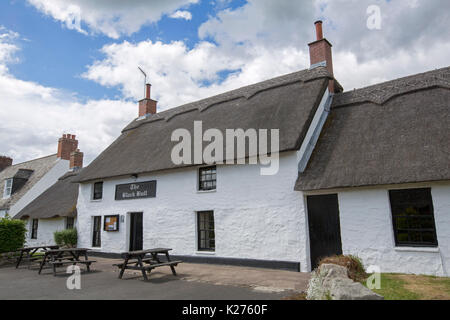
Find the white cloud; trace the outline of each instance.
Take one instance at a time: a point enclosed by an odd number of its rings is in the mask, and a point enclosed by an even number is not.
[[[192,15],[189,11],[179,10],[170,15],[171,18],[178,19],[192,20]]]
[[[7,64],[15,60],[13,54],[19,49],[13,40],[19,35],[3,28],[0,32],[0,135],[0,155],[7,155],[12,157],[16,163],[55,153],[57,149],[57,140],[64,133],[76,134],[79,140],[81,150],[85,152],[86,163],[92,160],[120,134],[121,129],[137,115],[137,104],[124,101],[96,100],[91,100],[84,103],[78,102],[73,95],[54,88],[45,87],[33,82],[23,81],[12,76],[8,71]]]
[[[158,99],[160,110],[162,110],[249,84],[272,77],[275,74],[287,73],[293,69],[297,70],[306,67],[309,56],[293,47],[284,47],[277,50],[272,50],[262,47],[248,49],[241,47],[239,55],[229,55],[223,48],[205,41],[199,43],[190,51],[183,42],[174,42],[167,44],[148,40],[135,44],[125,41],[120,44],[106,45],[102,50],[106,57],[90,66],[84,77],[97,82],[105,86],[120,86],[125,97],[137,99],[142,98],[142,77],[136,68],[139,64],[147,73],[148,81],[152,83],[152,97]],[[224,71],[234,71],[223,82],[218,74]]]
[[[106,57],[92,64],[84,76],[103,85],[120,87],[125,97],[140,98],[142,94],[142,80],[136,68],[139,64],[148,72],[155,96],[163,109],[269,78],[309,67],[309,55],[307,43],[315,39],[314,22],[318,16],[325,20],[325,35],[334,45],[335,76],[347,90],[378,82],[446,66],[450,50],[445,39],[450,38],[450,31],[444,27],[448,10],[443,12],[439,4],[449,6],[446,0],[417,0],[405,2],[390,2],[351,0],[310,0],[298,2],[287,0],[250,0],[247,4],[235,10],[225,9],[199,27],[199,35],[203,40],[190,50],[181,42],[168,43],[145,41],[134,44],[124,42],[105,46],[102,50]],[[373,3],[380,3],[383,16],[382,31],[372,31],[367,28],[367,6]],[[220,78],[219,73],[226,70],[235,70],[224,79]],[[433,26],[440,28],[439,38]],[[208,42],[211,37],[215,43]],[[429,19],[434,14],[435,20]]]
[[[129,35],[137,31],[144,25],[156,22],[165,14],[169,14],[180,8],[198,2],[198,0],[123,0],[69,0],[65,1],[57,0],[28,0],[28,2],[42,12],[65,24],[69,29],[73,29],[86,34],[88,32],[82,28],[82,22],[94,33],[102,33],[112,38],[118,38],[123,35]]]

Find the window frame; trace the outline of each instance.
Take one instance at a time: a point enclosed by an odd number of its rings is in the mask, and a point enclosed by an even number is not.
[[[102,223],[102,216],[93,216],[92,219],[92,224],[93,222],[92,229],[92,243],[91,241],[92,248],[101,248],[101,243]],[[96,232],[98,232],[98,237],[96,237]],[[96,226],[98,226],[98,230],[96,230]],[[98,221],[98,223],[95,222]],[[98,239],[98,244],[97,242]]]
[[[12,194],[13,182],[13,178],[7,178],[9,179],[5,179],[4,187],[3,198],[6,199],[10,198]],[[10,186],[8,188],[8,182],[10,182]],[[9,192],[6,191],[9,190]]]
[[[212,166],[202,167],[198,169],[198,188],[197,188],[199,192],[209,192],[216,191],[217,189],[217,167],[218,166],[214,165]],[[202,187],[204,183],[213,183],[213,186],[210,188],[206,187]],[[202,177],[207,176],[211,174],[211,179],[207,180],[208,179],[202,180]],[[207,171],[211,171],[211,173],[207,173],[203,174],[203,172],[209,172]],[[212,177],[213,176],[216,178],[212,179]]]
[[[388,194],[390,203],[392,224],[394,236],[395,246],[400,248],[405,247],[430,248],[437,248],[439,245],[437,235],[435,218],[433,200],[431,192],[431,188],[415,188],[411,189],[401,189],[389,190]],[[401,215],[395,213],[396,207],[401,206],[401,204],[395,204],[394,193],[402,193],[410,192],[426,192],[424,199],[429,202],[431,212],[431,216],[423,215]],[[430,223],[432,224],[432,228],[410,228],[408,221],[414,219],[424,219],[426,218],[430,219]],[[410,232],[416,232],[421,234],[427,232],[431,232],[434,238],[432,242],[424,242],[422,235],[421,237],[422,241],[410,241]],[[397,218],[401,217],[405,218],[407,222],[408,228],[399,228],[397,224]],[[408,236],[408,241],[400,241],[398,238],[398,234],[399,230],[406,232]],[[411,207],[416,208],[416,204],[412,202]]]
[[[66,217],[66,224],[65,229],[67,230],[76,228],[75,227],[75,218],[73,217]],[[70,224],[71,226],[69,229]],[[68,222],[71,221],[71,223]]]
[[[92,188],[92,200],[95,201],[101,201],[103,198],[103,189],[104,183],[103,181],[100,181],[93,183]],[[98,192],[96,194],[96,187],[97,185],[101,185],[101,190],[100,197],[97,198],[96,195]]]
[[[31,231],[30,238],[36,240],[38,235],[38,231],[39,219],[32,219],[31,224]]]
[[[200,252],[215,252],[216,248],[215,239],[215,226],[214,211],[210,210],[208,211],[198,211],[196,212],[197,220],[197,250]],[[210,214],[212,218],[213,228],[206,228],[202,229],[201,226],[201,215],[205,215],[203,214]],[[202,244],[202,232],[213,232],[214,236],[212,239],[209,237],[205,237],[205,241],[209,242],[208,246],[203,247]],[[215,246],[211,246],[211,241],[213,241]]]

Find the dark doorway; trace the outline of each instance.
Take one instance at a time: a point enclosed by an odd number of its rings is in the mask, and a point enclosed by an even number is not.
[[[137,213],[130,213],[130,246],[129,250],[132,251],[136,251],[143,250],[143,214],[144,213],[141,212]]]
[[[336,255],[342,255],[342,250],[338,198],[337,194],[331,195],[309,196],[307,198],[308,213],[311,265],[313,270],[316,268],[321,258]]]

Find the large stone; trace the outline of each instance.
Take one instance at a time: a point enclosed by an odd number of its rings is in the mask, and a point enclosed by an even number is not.
[[[352,281],[348,276],[348,272],[346,268],[338,265],[330,264],[323,264],[314,273],[311,279],[308,287],[307,296],[307,300],[384,300],[382,296],[376,294],[364,286],[360,283]]]
[[[338,265],[332,264],[322,264],[319,268],[319,272],[322,277],[331,278],[346,278],[348,277],[348,273],[347,268]]]
[[[383,297],[373,292],[360,283],[354,281],[348,278],[334,278],[330,283],[329,294],[332,300],[384,300]]]

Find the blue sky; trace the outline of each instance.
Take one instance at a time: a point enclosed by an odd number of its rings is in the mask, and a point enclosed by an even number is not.
[[[345,90],[349,90],[413,74],[447,66],[450,53],[450,0],[276,0],[64,0],[0,0],[0,120],[0,155],[10,155],[16,163],[55,153],[58,138],[65,132],[77,135],[87,164],[120,135],[121,129],[137,116],[137,100],[143,97],[143,79],[136,66],[145,68],[152,86],[152,97],[158,101],[158,112],[213,95],[309,67],[308,43],[314,40],[314,20],[323,18],[325,37],[333,44],[334,74]],[[371,13],[367,10],[375,5],[379,12],[380,29],[369,28],[367,23]]]
[[[106,87],[81,77],[86,70],[86,66],[90,64],[95,60],[102,58],[100,50],[104,45],[113,42],[110,37],[100,34],[90,36],[65,28],[61,22],[40,12],[34,7],[24,1],[8,1],[0,1],[0,25],[21,35],[19,45],[22,49],[19,55],[21,62],[10,66],[10,72],[18,78],[39,83],[46,86],[55,87],[76,93],[80,99],[113,99],[121,96],[120,91],[114,87]],[[188,8],[192,15],[192,20],[176,19],[165,16],[157,23],[151,23],[142,27],[139,31],[129,36],[122,36],[119,41],[125,40],[136,43],[147,39],[160,40],[166,43],[179,40],[184,41],[190,49],[199,41],[197,30],[200,25],[217,12],[217,8],[213,2],[204,1],[197,4],[193,4]],[[234,1],[227,4],[226,8],[234,9],[243,5],[246,1]],[[87,27],[82,21],[82,28]]]

